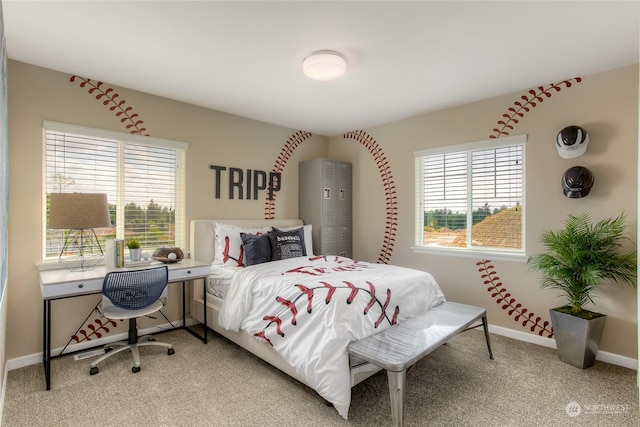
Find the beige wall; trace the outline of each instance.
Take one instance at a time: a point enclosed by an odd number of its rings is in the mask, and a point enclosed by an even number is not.
[[[9,60],[8,78],[9,88],[9,144],[10,160],[9,261],[8,292],[7,359],[39,353],[42,346],[42,308],[36,263],[40,261],[42,157],[42,120],[48,120],[122,132],[127,131],[116,115],[77,84],[69,81],[71,76]],[[273,125],[111,86],[139,116],[151,136],[188,142],[187,169],[186,220],[208,218],[264,218],[264,200],[229,200],[224,179],[221,199],[215,199],[214,173],[208,166],[212,165],[271,171],[282,147],[296,130]],[[325,137],[313,136],[302,143],[289,160],[282,176],[282,191],[277,194],[276,218],[298,217],[298,161],[327,156],[327,141]],[[96,295],[53,302],[52,348],[63,346],[98,300]],[[171,286],[168,313],[174,320],[179,317],[179,288]],[[120,331],[126,331],[126,325],[119,325]]]
[[[526,254],[531,255],[543,250],[538,238],[541,230],[561,228],[567,215],[587,211],[596,220],[626,212],[631,236],[636,236],[637,220],[638,69],[638,65],[591,76],[583,76],[582,82],[555,93],[524,115],[510,135],[527,134],[526,157]],[[378,143],[390,162],[398,198],[398,229],[391,263],[429,271],[435,276],[448,299],[487,307],[490,324],[524,332],[530,332],[505,311],[488,292],[475,263],[478,259],[419,254],[411,251],[414,241],[414,151],[488,139],[503,114],[529,90],[525,88],[519,92],[425,115],[366,130]],[[384,196],[380,174],[371,155],[360,143],[340,137],[330,139],[329,157],[353,162],[354,180],[354,258],[375,261],[382,246],[385,219]],[[636,292],[629,287],[606,284],[602,289],[593,309],[609,315],[600,349],[632,358],[637,358]],[[552,291],[539,289],[536,273],[527,272],[527,264],[497,260],[492,263],[502,284],[523,307],[548,321],[548,309],[565,303]],[[574,123],[588,130],[591,138],[587,154],[575,159],[561,159],[555,147],[555,137],[560,129]],[[559,180],[566,169],[576,165],[586,166],[595,173],[595,185],[589,197],[579,199],[564,198]]]
[[[554,94],[524,116],[511,135],[527,133],[527,255],[542,250],[537,238],[541,230],[560,227],[568,213],[590,212],[595,219],[627,212],[632,235],[636,233],[638,109],[638,66],[585,77],[582,82]],[[40,256],[42,157],[42,120],[49,120],[118,131],[125,131],[118,118],[77,84],[68,82],[70,76],[9,60],[10,188],[7,360],[42,351],[42,304],[35,265]],[[390,162],[398,199],[398,229],[390,263],[431,271],[449,299],[488,307],[490,323],[517,331],[528,332],[494,301],[484,285],[474,259],[412,253],[414,221],[414,150],[487,139],[503,114],[525,91],[429,114],[366,130],[377,142]],[[280,150],[296,130],[280,127],[120,88],[113,87],[144,122],[144,126],[152,136],[189,142],[187,158],[187,220],[212,217],[263,218],[264,201],[228,200],[224,190],[222,200],[214,199],[214,176],[209,164],[264,170],[271,169]],[[295,150],[283,175],[282,191],[278,194],[276,218],[298,217],[297,163],[321,155],[354,163],[354,258],[376,261],[383,242],[386,212],[380,174],[370,153],[356,141],[314,136]],[[594,308],[609,315],[600,349],[636,359],[637,353],[635,290],[606,285]],[[548,319],[548,309],[562,303],[552,292],[539,290],[536,275],[528,272],[525,263],[494,261],[496,275],[517,301],[544,319]],[[63,345],[96,301],[93,296],[54,302],[53,348]],[[553,141],[559,129],[570,124],[579,124],[588,130],[592,139],[586,155],[572,161],[558,157]],[[565,169],[578,163],[591,168],[597,177],[595,187],[588,198],[569,200],[563,196],[558,182]],[[174,290],[171,314],[177,318],[179,296]]]

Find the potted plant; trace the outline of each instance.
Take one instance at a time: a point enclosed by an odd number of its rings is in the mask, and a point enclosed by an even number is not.
[[[588,213],[584,213],[578,216],[569,215],[563,229],[556,231],[544,231],[540,237],[546,248],[546,252],[534,255],[529,260],[529,269],[541,272],[542,277],[540,287],[558,290],[566,299],[567,305],[549,310],[560,360],[582,369],[593,366],[606,319],[606,315],[591,311],[584,308],[587,303],[594,303],[593,299],[600,285],[606,281],[628,284],[636,288],[637,264],[636,251],[621,253],[621,247],[625,240],[630,240],[625,234],[625,213],[614,219],[605,219],[593,224]]]
[[[133,261],[140,261],[141,259],[141,254],[142,250],[140,247],[140,241],[137,239],[131,239],[127,240],[126,245],[129,250],[130,260]]]

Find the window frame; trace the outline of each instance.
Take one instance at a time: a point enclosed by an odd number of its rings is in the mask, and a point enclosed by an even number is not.
[[[190,144],[185,142],[93,128],[44,120],[42,128],[43,132],[42,170],[42,189],[41,193],[42,201],[41,250],[40,259],[43,266],[58,260],[58,256],[47,256],[47,200],[48,188],[47,163],[47,131],[79,135],[89,138],[99,138],[116,141],[118,149],[117,163],[118,171],[123,169],[125,160],[122,154],[125,145],[131,145],[175,150],[176,164],[174,184],[175,194],[174,221],[174,245],[184,249],[186,242],[186,152]],[[123,239],[125,230],[124,217],[125,208],[122,177],[123,172],[118,172],[118,177],[114,186],[116,193],[115,200],[109,200],[110,205],[116,205],[116,238]]]
[[[526,213],[525,209],[526,191],[526,149],[527,135],[523,134],[467,143],[422,150],[414,151],[415,175],[415,188],[414,245],[411,249],[414,253],[419,253],[443,255],[523,262],[527,262],[525,237],[526,233]],[[522,210],[521,240],[522,244],[520,249],[496,248],[489,248],[478,246],[470,246],[465,248],[437,246],[423,246],[424,224],[424,172],[422,161],[425,156],[461,152],[467,152],[505,147],[520,145],[522,149],[522,198],[521,202]],[[472,221],[468,215],[470,206],[473,212],[473,194],[470,190],[466,196],[467,222]],[[469,162],[466,166],[467,174],[470,183],[473,165]]]

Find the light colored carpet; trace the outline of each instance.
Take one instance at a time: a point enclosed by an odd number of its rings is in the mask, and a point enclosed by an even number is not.
[[[156,336],[158,340],[173,343],[176,353],[169,357],[163,349],[146,347],[142,349],[142,371],[132,374],[130,353],[124,352],[101,365],[99,375],[89,376],[90,358],[75,362],[71,355],[52,360],[52,389],[46,392],[42,365],[34,365],[9,372],[2,423],[4,427],[24,426],[390,426],[391,418],[386,374],[382,372],[353,388],[349,420],[344,420],[312,390],[283,374],[232,343],[211,332],[207,346],[184,331],[173,331]],[[558,361],[555,350],[492,335],[495,360],[489,360],[482,331],[474,330],[459,335],[414,366],[408,373],[404,426],[638,426],[638,393],[636,371],[599,362],[593,367],[582,371]],[[569,417],[567,405],[581,414]]]

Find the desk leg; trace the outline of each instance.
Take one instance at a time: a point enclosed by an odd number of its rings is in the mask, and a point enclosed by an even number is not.
[[[203,336],[199,335],[191,329],[186,326],[186,290],[185,292],[186,281],[182,281],[182,327],[190,333],[200,339],[206,345],[208,340],[207,329],[207,319],[206,300],[206,296],[205,298],[204,321]],[[206,280],[202,278],[203,282],[203,292],[206,292]]]
[[[392,414],[392,425],[395,427],[401,427],[403,424],[403,414],[404,396],[406,380],[406,370],[398,372],[387,371],[389,391],[390,393],[391,410]]]
[[[186,282],[182,280],[182,327],[186,329],[186,290],[185,292]]]
[[[208,326],[207,319],[207,315],[206,294],[206,282],[207,280],[203,278],[202,280],[203,286],[203,308],[204,314],[203,312],[204,324],[203,330],[204,332],[204,342],[206,345],[207,341]]]
[[[45,300],[43,303],[43,361],[45,374],[46,390],[50,390],[51,380],[51,300]]]
[[[486,312],[485,314],[482,318],[482,322],[484,330],[487,345],[489,353],[490,359],[492,360],[494,359],[490,342],[490,338],[488,328],[488,324],[486,316]]]

